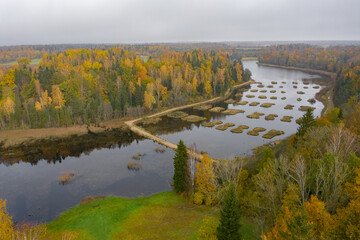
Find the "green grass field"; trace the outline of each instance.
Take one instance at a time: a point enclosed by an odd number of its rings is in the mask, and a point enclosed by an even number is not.
[[[196,239],[199,227],[200,227],[204,218],[210,216],[219,217],[219,207],[213,207],[197,206],[188,202],[183,198],[172,192],[164,192],[148,197],[140,197],[135,199],[131,199],[115,197],[109,197],[97,200],[85,205],[79,205],[65,212],[57,219],[46,225],[48,236],[52,239],[62,239],[62,235],[67,231],[75,232],[80,239],[101,240],[114,239]],[[252,225],[243,223],[242,231],[244,239],[256,239],[256,234]]]

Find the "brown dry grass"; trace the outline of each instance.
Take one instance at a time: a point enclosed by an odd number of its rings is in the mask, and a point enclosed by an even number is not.
[[[202,123],[202,126],[207,127],[212,127],[216,125],[222,124],[223,122],[219,120],[215,120],[215,121],[208,122],[206,123]]]
[[[230,115],[234,115],[239,113],[243,113],[245,112],[244,110],[236,109],[228,109],[224,111],[223,110],[222,114]]]

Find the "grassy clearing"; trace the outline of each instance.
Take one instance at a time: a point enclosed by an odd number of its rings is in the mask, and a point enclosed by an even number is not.
[[[226,109],[222,107],[215,107],[213,108],[212,108],[208,111],[213,112],[220,112]]]
[[[223,131],[227,130],[227,128],[235,126],[235,124],[231,123],[225,123],[225,124],[217,126],[216,129]]]
[[[248,135],[257,136],[259,135],[259,131],[260,132],[266,131],[266,129],[261,127],[255,127],[255,128],[247,132]]]
[[[0,64],[0,66],[9,66],[18,65],[17,61],[13,61],[9,62]],[[39,63],[41,59],[42,58],[38,58],[36,59],[31,59],[31,61],[29,65],[35,65],[39,64]]]
[[[243,129],[247,129],[250,127],[246,125],[239,125],[239,126],[235,128],[230,130],[232,133],[242,133],[243,131]]]
[[[271,129],[273,130],[271,130],[262,136],[263,138],[270,139],[275,138],[273,137],[278,136],[284,134],[284,131],[282,131]]]
[[[253,102],[248,105],[250,106],[256,106],[260,104],[259,102]]]
[[[254,112],[253,114],[249,115],[247,115],[247,118],[257,119],[261,118],[259,117],[265,114],[264,113]]]
[[[140,124],[144,125],[144,126],[156,124],[161,121],[161,118],[160,117],[156,117],[154,118],[145,118],[142,120],[141,120]]]
[[[287,122],[291,122],[291,119],[294,117],[290,116],[282,116],[284,117],[280,119],[280,121]]]
[[[239,113],[243,113],[245,112],[244,110],[236,109],[228,109],[224,111],[223,110],[222,114],[230,115],[234,115]]]
[[[273,103],[264,103],[259,106],[265,108],[270,108],[272,106],[276,104]]]
[[[212,105],[208,104],[203,104],[205,105],[199,105],[194,107],[193,109],[197,110],[204,111],[208,110],[212,108]]]
[[[306,106],[300,106],[299,109],[301,111],[307,111],[309,109],[314,110],[315,108],[316,107]]]
[[[202,126],[207,127],[214,127],[216,125],[222,124],[223,122],[219,120],[215,120],[215,121],[208,122],[206,123],[202,123]]]
[[[79,239],[99,240],[116,239],[196,239],[198,230],[202,223],[202,219],[206,217],[211,216],[218,218],[218,209],[201,206],[196,206],[188,202],[181,197],[172,192],[166,192],[147,197],[141,197],[134,199],[130,199],[114,197],[108,197],[104,199],[98,199],[86,205],[79,205],[65,212],[56,220],[46,225],[48,230],[49,239],[62,239],[60,235],[66,231],[73,231],[79,233]],[[252,232],[248,230],[245,232]]]
[[[224,103],[231,104],[235,104],[233,103],[238,102],[234,99],[229,99],[223,102],[226,102]]]
[[[180,119],[182,119],[182,120],[190,122],[197,122],[202,121],[207,119],[205,117],[201,117],[196,115],[189,115]]]
[[[240,101],[235,104],[237,105],[245,105],[249,102],[247,101]]]
[[[266,116],[265,115],[265,120],[273,120],[277,117],[279,116],[276,114],[270,114]]]
[[[178,119],[183,118],[187,116],[188,116],[188,114],[184,112],[180,111],[172,111],[174,112],[170,112],[166,115],[171,118],[175,118]]]
[[[258,98],[263,99],[267,99],[267,96],[263,95],[259,95]]]
[[[289,104],[285,106],[284,109],[289,110],[293,110],[294,106],[294,105]]]

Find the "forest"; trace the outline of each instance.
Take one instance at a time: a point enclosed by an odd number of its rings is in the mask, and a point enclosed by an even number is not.
[[[159,108],[177,105],[223,94],[231,86],[246,81],[250,78],[250,72],[244,70],[240,60],[230,58],[232,51],[205,51],[198,49],[190,51],[180,52],[170,50],[165,46],[148,46],[144,49],[130,46],[135,51],[113,46],[107,50],[93,49],[68,49],[63,52],[43,53],[38,66],[32,68],[28,67],[30,61],[29,57],[18,58],[18,64],[4,72],[0,70],[0,127],[4,129],[27,128],[40,128],[95,123],[125,116],[137,116]],[[34,50],[33,56],[38,54],[39,50]],[[18,56],[15,50],[12,56]]]

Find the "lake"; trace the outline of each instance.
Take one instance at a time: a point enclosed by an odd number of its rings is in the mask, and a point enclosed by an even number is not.
[[[7,209],[15,221],[45,222],[53,220],[62,212],[76,205],[87,196],[112,195],[127,197],[147,196],[158,192],[170,190],[173,172],[173,161],[174,151],[167,149],[162,153],[154,151],[158,144],[146,139],[128,137],[125,145],[121,141],[105,143],[103,138],[100,143],[86,149],[76,144],[77,151],[63,154],[55,143],[51,151],[57,157],[41,157],[38,150],[34,161],[31,154],[11,165],[4,160],[0,166],[0,198],[7,200]],[[147,130],[171,142],[176,143],[182,138],[187,146],[196,143],[198,149],[208,152],[211,157],[220,158],[229,158],[251,154],[251,149],[260,145],[290,136],[296,132],[297,125],[294,121],[305,113],[297,109],[301,106],[315,106],[314,115],[319,116],[324,106],[319,100],[312,104],[306,101],[312,98],[321,88],[316,82],[323,77],[299,71],[261,66],[256,65],[256,61],[245,61],[243,67],[251,70],[253,79],[258,83],[252,84],[242,98],[236,100],[249,101],[247,105],[235,105],[222,102],[213,105],[234,109],[241,109],[246,112],[233,115],[227,115],[191,109],[183,110],[188,113],[206,117],[206,121],[219,120],[234,123],[235,126],[224,131],[201,126],[201,123],[191,123],[164,116],[159,124],[147,126]],[[265,131],[258,136],[251,136],[246,133],[254,127],[281,130],[286,134],[270,139],[261,138]],[[61,184],[58,179],[62,172],[75,171],[75,178],[67,184]],[[229,131],[240,124],[248,125],[250,129],[245,129],[243,133],[237,134]],[[138,171],[129,170],[127,166],[129,162],[139,163],[142,168]],[[263,103],[275,103],[272,107],[249,106],[249,102],[256,102]],[[246,116],[256,111],[266,114],[258,119],[250,119]],[[268,114],[278,114],[276,120],[268,121],[263,118]],[[292,122],[283,122],[279,119],[284,115],[293,116]],[[283,109],[288,104],[294,105],[293,111]],[[138,152],[142,155],[139,159],[132,159]],[[268,99],[260,99],[259,95],[264,95]],[[254,95],[253,99],[245,96],[250,94]],[[296,94],[302,90],[305,94]],[[265,93],[258,92],[267,89]],[[257,92],[250,91],[257,88]],[[274,89],[276,93],[269,93]],[[269,99],[273,96],[278,99]],[[286,100],[280,99],[286,96]],[[296,100],[301,97],[301,101]]]

